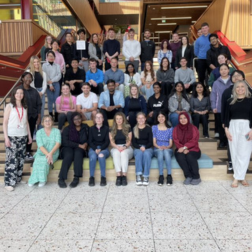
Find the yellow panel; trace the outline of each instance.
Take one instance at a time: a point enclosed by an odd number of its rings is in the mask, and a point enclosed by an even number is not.
[[[107,15],[112,14],[110,15],[128,14],[139,14],[140,1],[131,1],[129,2],[125,2],[107,3],[100,3],[99,8],[99,14],[102,15]]]

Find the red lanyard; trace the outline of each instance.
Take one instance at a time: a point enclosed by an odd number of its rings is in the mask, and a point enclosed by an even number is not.
[[[21,117],[18,109],[16,106],[16,111],[17,111],[20,122],[21,123],[23,116],[23,106],[22,109],[22,113]]]

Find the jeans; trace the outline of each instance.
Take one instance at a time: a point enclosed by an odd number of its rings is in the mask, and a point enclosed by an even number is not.
[[[73,112],[69,112],[71,111],[67,112],[67,114],[63,113],[59,113],[58,118],[58,128],[60,131],[63,127],[66,121],[68,121],[69,124],[71,124],[71,117]]]
[[[97,159],[98,159],[100,167],[102,177],[106,177],[106,172],[105,174],[106,166],[106,160],[109,156],[109,150],[107,149],[102,150],[97,156],[96,152],[91,148],[90,147],[88,155],[89,157],[89,163],[90,173],[90,177],[94,177],[95,170],[96,164]],[[102,155],[104,156],[101,156]]]
[[[49,89],[51,88],[47,88],[48,105],[49,114],[50,113],[54,112],[53,111],[53,104],[54,106],[54,110],[56,113],[56,105],[55,103],[57,98],[60,94],[60,86],[59,82],[54,82],[56,83],[52,83],[53,86],[55,90],[53,92]]]
[[[170,175],[171,175],[171,158],[173,153],[172,149],[168,149],[162,150],[154,148],[154,154],[157,158],[158,159],[159,175],[163,175],[164,161],[165,160],[167,170],[167,174]]]
[[[172,126],[173,127],[177,126],[179,123],[179,119],[178,121],[179,115],[179,114],[175,112],[174,112],[170,114],[169,117],[169,121],[171,122]]]
[[[147,149],[144,150],[146,151],[142,151],[139,149],[134,149],[135,164],[136,170],[136,175],[142,175],[143,173],[143,177],[149,177],[150,171],[151,161],[153,154],[153,149],[151,148]]]

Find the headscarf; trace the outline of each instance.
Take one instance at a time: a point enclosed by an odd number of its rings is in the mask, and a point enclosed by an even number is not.
[[[179,123],[177,127],[177,131],[179,142],[183,145],[192,139],[193,135],[193,126],[190,122],[190,120],[189,116],[187,112],[181,112],[179,115]],[[184,115],[187,119],[188,120],[187,124],[183,125],[180,123],[180,119],[181,115]]]
[[[78,131],[77,132],[76,127],[74,123],[74,118],[75,116],[79,116],[81,117],[80,113],[76,112],[72,113],[70,126],[69,127],[69,140],[73,142],[79,143],[80,139]]]

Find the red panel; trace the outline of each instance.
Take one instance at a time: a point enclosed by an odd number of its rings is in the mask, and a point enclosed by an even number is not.
[[[32,1],[30,0],[21,0],[21,5],[22,19],[29,19],[33,20],[32,9]]]

